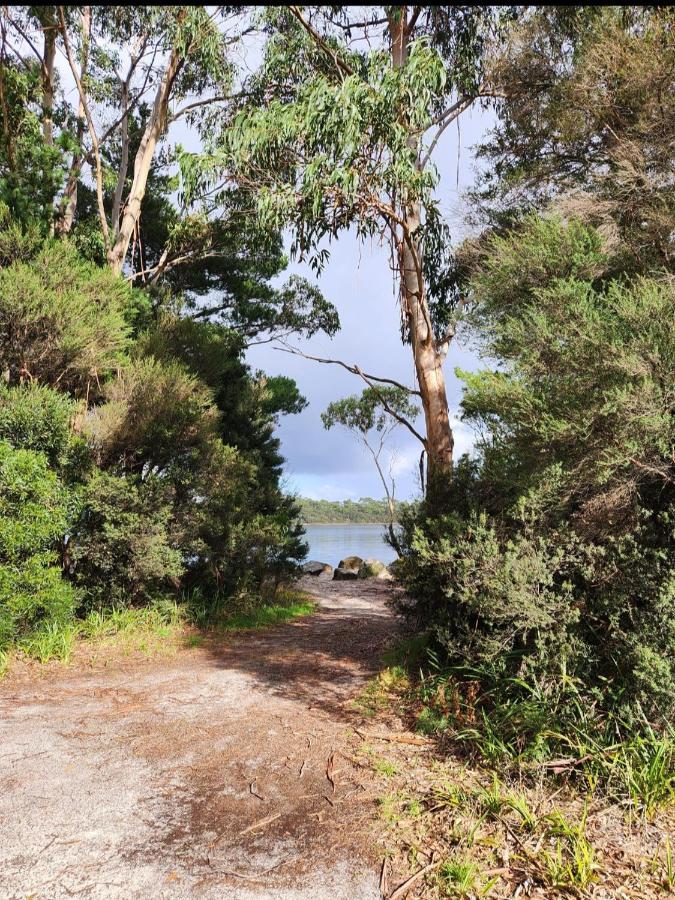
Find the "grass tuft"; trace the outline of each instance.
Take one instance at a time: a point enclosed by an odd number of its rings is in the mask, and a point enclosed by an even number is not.
[[[218,629],[230,631],[257,629],[267,627],[289,621],[295,618],[312,614],[316,608],[316,604],[310,600],[301,600],[296,602],[284,603],[277,603],[253,608],[247,611],[233,613],[217,625]]]

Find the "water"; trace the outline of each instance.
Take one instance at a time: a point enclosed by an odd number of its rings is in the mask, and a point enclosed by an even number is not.
[[[305,539],[309,543],[308,559],[325,562],[335,567],[339,561],[347,556],[355,555],[364,558],[373,557],[385,563],[392,562],[397,556],[394,550],[384,542],[383,535],[386,526],[378,524],[307,524]]]

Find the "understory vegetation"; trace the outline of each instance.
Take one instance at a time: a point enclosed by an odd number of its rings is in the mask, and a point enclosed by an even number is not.
[[[304,403],[292,382],[251,373],[241,359],[243,347],[238,335],[220,324],[181,317],[179,308],[152,307],[152,298],[83,258],[69,241],[45,239],[30,256],[0,270],[0,360],[7,379],[0,392],[0,651],[15,646],[41,658],[67,655],[75,618],[179,597],[206,617],[209,611],[225,615],[241,596],[274,599],[275,591],[305,551],[296,506],[280,489],[281,460],[272,427],[279,412],[294,412]]]
[[[477,452],[456,464],[446,512],[441,515],[425,500],[402,516],[403,578],[408,593],[398,606],[429,644],[413,665],[415,684],[405,701],[418,729],[470,761],[523,785],[559,780],[582,796],[608,798],[634,817],[650,820],[675,802],[675,295],[672,264],[673,182],[672,89],[666,102],[658,84],[672,83],[672,29],[660,14],[636,14],[632,29],[613,10],[575,20],[573,55],[555,43],[561,19],[552,9],[526,17],[500,64],[503,77],[522,79],[524,69],[551,75],[504,107],[502,121],[480,151],[490,165],[472,206],[482,234],[464,244],[458,255],[466,307],[459,328],[490,364],[480,372],[463,372],[462,418],[477,431]],[[551,888],[583,889],[594,880],[592,851],[565,833],[564,842],[535,864]],[[461,896],[462,872],[438,870],[450,894]],[[535,828],[523,811],[503,796],[494,809],[514,809],[521,828]],[[577,112],[556,131],[553,123],[566,107]]]
[[[74,638],[124,623],[157,629],[179,618],[206,624],[242,617],[255,624],[257,606],[270,603],[270,621],[294,612],[278,595],[305,552],[298,506],[281,488],[282,460],[275,428],[281,415],[298,413],[306,404],[292,379],[252,370],[244,360],[248,343],[278,335],[333,334],[340,324],[335,310],[312,284],[296,276],[279,281],[287,262],[279,232],[258,227],[234,186],[214,210],[194,202],[188,207],[177,195],[175,152],[166,141],[167,121],[153,122],[153,109],[128,94],[153,33],[159,42],[145,72],[143,87],[162,91],[163,52],[184,53],[186,70],[170,87],[175,102],[207,87],[224,91],[233,75],[225,60],[226,39],[201,8],[84,9],[51,7],[4,10],[0,73],[0,656],[17,649],[43,660],[70,655]],[[78,116],[68,100],[63,73],[52,68],[57,43],[80,74]],[[99,49],[106,42],[118,48],[137,37],[126,81],[121,84],[112,58]],[[95,122],[116,120],[104,143],[87,146]],[[142,160],[149,133],[162,145],[156,155]],[[34,58],[29,32],[44,43],[44,61]],[[26,55],[11,50],[7,29],[16,34]],[[129,222],[128,209],[143,201],[143,216]],[[97,80],[106,87],[88,93]]]

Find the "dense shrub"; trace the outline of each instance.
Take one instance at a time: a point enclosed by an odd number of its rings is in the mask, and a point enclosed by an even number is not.
[[[44,453],[50,466],[69,480],[79,477],[90,466],[91,454],[85,440],[74,432],[73,424],[81,410],[81,406],[64,395],[50,388],[35,384],[9,388],[0,382],[0,440],[4,440],[16,449],[26,449]]]
[[[76,595],[72,585],[63,580],[55,548],[68,529],[68,499],[66,490],[54,473],[49,470],[45,456],[31,450],[13,449],[5,442],[0,442],[0,650],[29,639],[42,629],[67,624],[72,617],[76,606]]]
[[[82,429],[94,448],[98,464],[104,468],[122,472],[140,474],[146,471],[161,473],[199,467],[202,456],[215,438],[215,426],[218,415],[208,388],[177,361],[164,363],[149,357],[131,363],[103,388],[105,403],[90,410]]]
[[[62,242],[47,243],[31,262],[18,261],[0,270],[0,370],[7,372],[10,384],[34,381],[82,396],[98,393],[101,382],[122,365],[129,346],[130,330],[126,314],[132,315],[135,310],[133,293],[126,283],[109,272],[83,260],[70,244]]]
[[[598,233],[580,223],[530,217],[515,232],[490,240],[470,284],[475,307],[466,326],[487,357],[499,361],[498,369],[463,375],[466,385],[462,406],[464,419],[477,426],[479,457],[459,463],[450,491],[452,515],[429,519],[424,508],[404,518],[406,541],[405,579],[413,598],[410,613],[432,625],[450,663],[552,686],[563,671],[581,680],[585,694],[630,723],[640,716],[661,724],[675,713],[675,467],[672,448],[675,444],[675,295],[671,281],[659,274],[617,280]]]
[[[85,487],[79,520],[75,524],[69,555],[76,582],[80,587],[87,608],[119,607],[147,602],[176,585],[183,570],[182,556],[171,540],[172,507],[170,486],[153,477],[144,481],[97,471]]]

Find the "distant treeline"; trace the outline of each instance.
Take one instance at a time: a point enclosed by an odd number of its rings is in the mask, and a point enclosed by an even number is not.
[[[384,523],[389,520],[389,511],[386,499],[379,500],[367,497],[356,500],[333,501],[299,498],[300,516],[305,523]],[[398,515],[409,505],[405,502],[400,502],[395,505]]]

